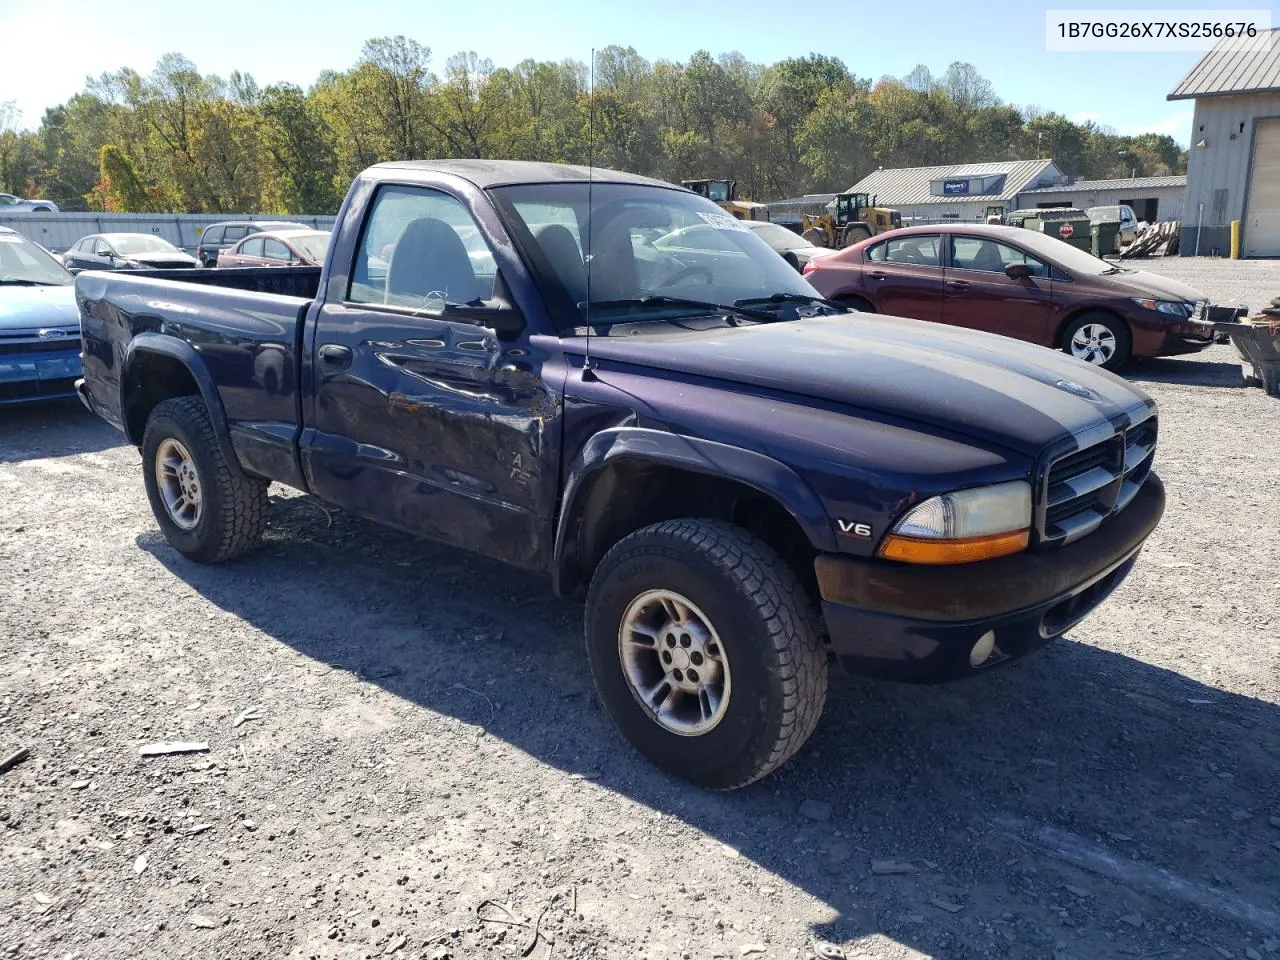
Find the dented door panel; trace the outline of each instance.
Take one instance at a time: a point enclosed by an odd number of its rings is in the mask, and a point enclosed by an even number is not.
[[[529,568],[544,567],[550,555],[549,533],[554,512],[559,451],[562,369],[558,344],[553,338],[524,338],[504,345],[491,331],[472,325],[340,304],[320,308],[316,336],[314,418],[303,438],[303,457],[309,485],[319,496],[369,518]],[[321,360],[326,346],[346,347],[351,357],[345,368]]]

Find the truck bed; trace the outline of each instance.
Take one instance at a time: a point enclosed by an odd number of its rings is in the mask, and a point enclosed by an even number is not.
[[[207,268],[129,271],[119,275],[149,277],[222,288],[314,299],[318,289],[321,268],[313,266],[292,267],[258,267],[213,269]]]
[[[139,440],[142,424],[131,422],[131,410],[122,408],[121,369],[129,368],[141,383],[163,375],[165,360],[187,352],[186,365],[198,371],[198,391],[222,411],[243,467],[269,468],[273,478],[292,483],[298,479],[294,444],[302,416],[298,385],[302,322],[318,284],[320,268],[246,268],[111,272],[87,270],[75,279],[80,309],[88,403],[101,415],[125,429],[131,439]],[[149,354],[143,365],[131,361],[140,353]]]

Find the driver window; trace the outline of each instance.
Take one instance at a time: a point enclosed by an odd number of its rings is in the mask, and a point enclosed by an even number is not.
[[[497,269],[494,258],[470,213],[460,201],[450,195],[430,189],[396,186],[382,186],[367,218],[348,293],[348,302],[437,309],[448,303],[460,304],[492,298]]]
[[[951,251],[951,263],[954,268],[1001,274],[1010,263],[1026,264],[1034,277],[1048,277],[1050,271],[1046,264],[1014,247],[984,238],[961,236],[953,236]]]
[[[940,262],[939,255],[940,237],[936,235],[902,237],[886,241],[871,248],[868,252],[868,258],[874,262],[890,263],[923,266],[939,266]]]

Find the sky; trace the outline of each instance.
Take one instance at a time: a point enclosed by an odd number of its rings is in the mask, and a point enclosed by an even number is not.
[[[363,4],[342,0],[306,0],[296,3],[143,4],[140,0],[0,0],[0,101],[17,101],[20,128],[36,129],[45,109],[63,102],[84,87],[85,78],[128,66],[146,75],[165,52],[182,52],[204,73],[250,72],[261,86],[288,81],[307,88],[324,69],[345,69],[355,63],[366,38],[404,34],[431,48],[436,72],[454,52],[473,50],[502,68],[526,59],[590,61],[590,50],[612,44],[631,46],[646,59],[684,60],[701,48],[717,54],[734,50],[762,64],[815,52],[837,56],[859,77],[903,76],[921,62],[939,76],[953,60],[971,62],[1005,102],[1056,111],[1076,121],[1091,120],[1121,133],[1167,132],[1185,146],[1191,129],[1191,102],[1167,102],[1164,98],[1199,57],[1199,53],[1051,53],[1045,51],[1045,10],[1069,8],[1069,0],[1044,3],[1005,0],[998,4],[926,0],[867,3],[863,0],[734,0],[644,0],[640,3],[527,0],[415,0],[376,0]],[[1195,8],[1198,4],[1161,0],[1160,9]],[[1126,9],[1155,7],[1140,0],[1128,0]]]

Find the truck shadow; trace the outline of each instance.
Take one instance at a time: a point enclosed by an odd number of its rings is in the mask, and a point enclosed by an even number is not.
[[[878,935],[938,957],[1103,957],[1184,951],[1187,944],[1239,944],[1280,933],[1274,886],[1280,833],[1267,822],[1280,813],[1274,769],[1280,750],[1280,712],[1275,705],[1208,687],[1175,673],[1092,645],[1063,641],[1027,661],[968,683],[930,689],[883,685],[834,675],[827,713],[806,750],[764,783],[730,794],[707,793],[661,774],[624,746],[594,697],[582,652],[580,607],[549,599],[542,579],[320,508],[309,496],[276,498],[265,549],[237,564],[206,568],[181,559],[155,532],[140,536],[139,545],[207,599],[310,658],[351,672],[416,705],[479,727],[538,760],[683,821],[716,841],[707,848],[748,860],[820,902],[813,938],[845,944]],[[904,873],[885,874],[881,861],[894,861]]]
[[[63,400],[0,407],[0,462],[12,462],[100,451],[125,445],[127,441],[121,432],[87,411],[77,398]]]
[[[1140,363],[1131,365],[1121,372],[1125,378],[1136,383],[1161,383],[1211,387],[1243,387],[1241,367],[1239,363],[1193,359],[1156,358],[1144,360]]]

